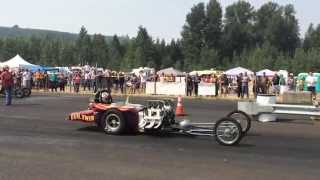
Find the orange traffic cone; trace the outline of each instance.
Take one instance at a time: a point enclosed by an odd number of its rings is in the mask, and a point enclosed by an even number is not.
[[[184,108],[182,104],[182,97],[180,96],[178,96],[178,100],[176,108],[176,116],[184,116],[185,115],[184,112]]]

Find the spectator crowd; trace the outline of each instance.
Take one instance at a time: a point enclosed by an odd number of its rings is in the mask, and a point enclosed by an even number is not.
[[[146,92],[146,85],[147,81],[153,81],[169,83],[177,81],[177,77],[172,74],[167,75],[163,74],[149,74],[142,71],[138,74],[112,71],[107,69],[90,67],[88,68],[76,69],[69,72],[68,73],[56,70],[52,71],[40,71],[32,72],[27,69],[16,69],[11,71],[13,88],[22,87],[26,87],[31,89],[55,92],[65,92],[65,91],[78,93],[81,91],[92,92],[96,92],[99,90],[106,89],[113,93],[130,94],[142,94]],[[248,98],[251,96],[255,97],[259,94],[279,94],[282,87],[286,87],[290,91],[304,91],[304,84],[307,84],[307,89],[315,94],[317,79],[310,71],[309,75],[303,80],[299,80],[290,72],[287,78],[280,74],[276,74],[273,76],[268,76],[264,73],[262,76],[249,75],[245,72],[232,77],[228,76],[225,74],[218,74],[190,75],[186,74],[183,81],[186,83],[186,96],[198,96],[199,85],[202,83],[215,85],[215,95],[218,96],[220,95],[224,97],[234,93],[240,98]],[[3,74],[4,70],[0,69],[0,74]]]

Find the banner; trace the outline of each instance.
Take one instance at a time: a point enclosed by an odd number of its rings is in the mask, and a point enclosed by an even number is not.
[[[215,94],[216,90],[215,85],[212,83],[200,83],[198,89],[198,95],[201,96],[215,96],[216,92]]]
[[[185,88],[186,90],[186,84],[183,82],[157,82],[155,87],[155,83],[153,82],[147,82],[146,87],[146,94],[150,94],[165,95],[186,95]]]
[[[150,94],[165,95],[186,95],[186,84],[183,82],[158,82],[157,81],[156,86],[154,82],[147,82],[146,85],[146,94],[152,95]],[[215,96],[216,89],[214,84],[210,83],[200,83],[198,87],[198,95],[201,96]]]

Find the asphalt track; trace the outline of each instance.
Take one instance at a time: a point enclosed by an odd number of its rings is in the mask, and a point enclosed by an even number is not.
[[[284,119],[282,123],[254,123],[249,135],[243,139],[240,145],[236,147],[224,147],[219,145],[210,137],[194,138],[180,135],[152,136],[129,135],[125,136],[109,136],[99,131],[93,126],[64,120],[68,113],[81,110],[87,107],[88,97],[58,96],[47,97],[38,95],[25,99],[15,101],[13,106],[9,107],[3,106],[3,98],[0,99],[0,180],[11,180],[92,179],[116,180],[120,179],[133,180],[171,179],[184,180],[215,180],[240,179],[247,180],[252,179],[256,180],[263,179],[285,179],[290,180],[299,179],[320,179],[320,123],[300,120],[290,121]],[[197,122],[214,121],[224,116],[236,107],[236,103],[229,101],[187,100],[183,103],[189,116],[187,118]],[[130,100],[135,103],[143,103],[145,99],[141,98],[134,98]]]

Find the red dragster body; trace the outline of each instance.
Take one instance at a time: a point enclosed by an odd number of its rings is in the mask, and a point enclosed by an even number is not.
[[[139,112],[143,110],[143,106],[141,105],[128,104],[120,103],[114,103],[108,104],[102,103],[90,102],[88,110],[86,110],[69,114],[68,119],[68,120],[73,121],[80,121],[86,123],[95,123],[97,126],[102,128],[107,131],[106,122],[106,117],[108,120],[108,115],[113,114],[114,118],[118,118],[117,121],[123,121],[122,124],[125,124],[125,128],[122,128],[123,130],[132,132],[138,131],[139,121]]]

